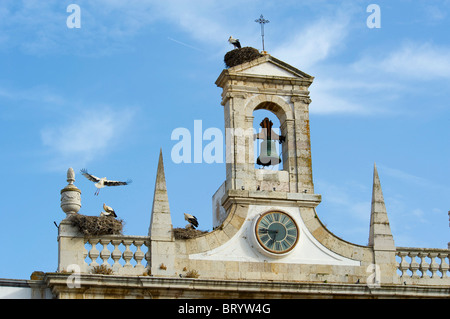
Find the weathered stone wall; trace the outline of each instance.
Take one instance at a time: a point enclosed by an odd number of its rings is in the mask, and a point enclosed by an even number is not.
[[[309,105],[310,101],[308,88],[314,78],[294,68],[288,68],[280,61],[267,55],[260,58],[223,71],[215,83],[223,88],[222,97],[222,104],[224,108],[225,129],[238,135],[242,132],[249,135],[244,137],[236,136],[227,139],[227,189],[238,189],[255,190],[263,187],[267,191],[269,187],[288,192],[305,192],[314,193],[312,174],[309,120]],[[253,139],[248,132],[252,133],[253,123],[253,112],[259,109],[264,109],[272,112],[279,118],[282,134],[286,139],[282,146],[283,170],[287,174],[278,174],[275,181],[265,183],[254,168]],[[262,75],[266,72],[272,75]]]
[[[324,227],[315,213],[314,206],[320,202],[320,197],[309,194],[300,194],[274,193],[261,198],[257,192],[239,191],[233,191],[234,196],[228,198],[224,204],[228,209],[229,214],[222,226],[211,232],[194,239],[184,240],[176,240],[176,251],[175,270],[183,276],[188,270],[195,270],[201,278],[233,280],[257,280],[298,281],[348,283],[365,282],[369,274],[366,268],[373,263],[373,250],[369,247],[361,246],[349,243],[335,236]],[[310,259],[302,257],[306,254],[315,253],[314,248],[303,248],[301,240],[289,255],[275,259],[262,255],[249,238],[252,234],[252,221],[259,211],[269,210],[272,206],[289,211],[292,216],[297,212],[297,222],[307,228],[301,228],[304,236],[311,235],[319,242],[320,249],[329,250],[338,256],[328,257],[318,260],[323,264],[315,264]],[[226,255],[230,245],[240,246],[243,251],[234,250],[234,259]],[[287,198],[297,196],[297,200]],[[342,261],[337,260],[340,255]],[[356,261],[353,264],[348,260]]]

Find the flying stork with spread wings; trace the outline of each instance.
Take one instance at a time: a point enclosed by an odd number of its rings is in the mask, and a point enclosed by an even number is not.
[[[93,182],[95,182],[95,186],[97,189],[94,195],[98,195],[101,188],[105,187],[106,186],[114,186],[127,185],[131,183],[133,181],[129,180],[124,182],[122,181],[117,181],[109,180],[105,177],[101,178],[95,176],[88,173],[86,169],[82,169],[81,171],[82,175],[86,177],[88,179]]]

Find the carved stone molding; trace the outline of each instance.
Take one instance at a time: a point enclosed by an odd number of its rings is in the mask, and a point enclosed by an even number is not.
[[[309,97],[301,96],[292,96],[291,98],[291,102],[293,103],[297,102],[301,102],[306,104],[310,104],[312,101]]]
[[[246,99],[248,96],[248,94],[244,92],[227,92],[226,97],[229,98],[237,98]]]

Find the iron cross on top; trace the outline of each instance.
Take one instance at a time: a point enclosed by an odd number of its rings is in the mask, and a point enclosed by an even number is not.
[[[259,23],[261,25],[261,29],[262,43],[263,51],[265,51],[264,44],[264,24],[268,23],[271,21],[264,19],[264,18],[262,14],[261,14],[260,18],[255,20],[255,22]]]

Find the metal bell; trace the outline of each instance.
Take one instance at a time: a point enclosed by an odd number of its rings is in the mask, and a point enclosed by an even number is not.
[[[282,159],[278,156],[276,146],[276,142],[273,140],[263,140],[261,143],[261,149],[259,157],[257,159],[257,164],[260,165],[265,166],[276,165],[280,163]]]

